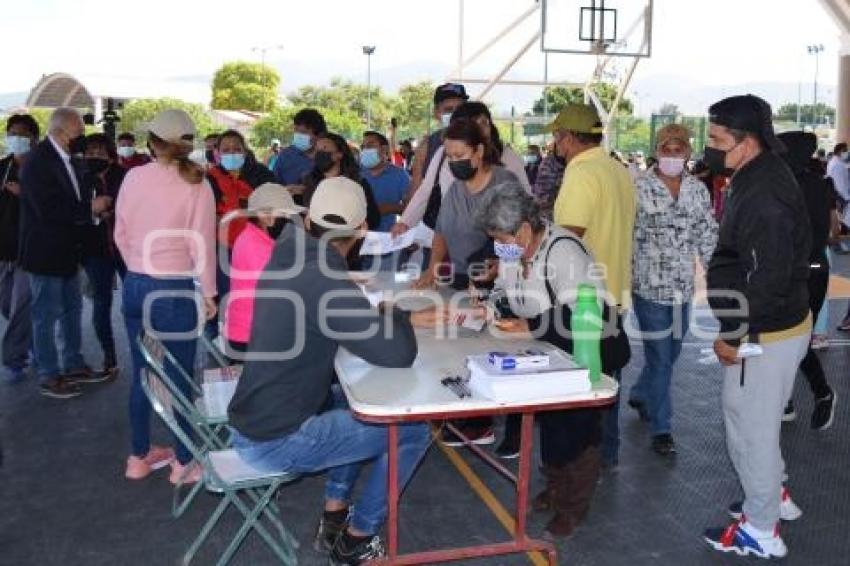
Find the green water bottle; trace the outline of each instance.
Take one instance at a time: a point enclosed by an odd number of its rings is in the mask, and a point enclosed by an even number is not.
[[[592,383],[599,382],[601,375],[601,362],[600,343],[603,326],[602,314],[598,304],[596,290],[594,286],[587,284],[580,284],[578,290],[577,303],[571,317],[571,328],[573,336],[573,358],[578,365],[589,369],[589,376]]]

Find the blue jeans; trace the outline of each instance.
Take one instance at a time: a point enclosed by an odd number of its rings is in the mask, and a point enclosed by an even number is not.
[[[304,473],[328,470],[325,494],[326,499],[350,502],[354,484],[364,464],[375,461],[352,512],[351,527],[365,533],[374,534],[380,529],[387,516],[388,449],[388,429],[384,425],[364,423],[355,419],[348,408],[343,393],[335,386],[332,408],[307,419],[298,430],[284,437],[267,441],[252,441],[232,429],[233,446],[245,461],[262,470]],[[398,425],[398,472],[399,484],[403,490],[430,444],[430,430],[426,423]],[[285,411],[285,400],[281,400],[281,409]]]
[[[150,449],[150,422],[151,406],[141,386],[141,370],[146,366],[136,340],[143,329],[145,297],[154,292],[172,292],[175,296],[161,296],[150,302],[148,320],[152,328],[148,330],[170,333],[182,332],[197,335],[198,313],[193,280],[189,278],[160,279],[128,271],[123,284],[123,310],[133,365],[133,377],[130,390],[129,409],[131,430],[132,454],[143,458]],[[190,376],[193,372],[197,342],[196,338],[189,339],[163,340],[163,344],[175,358],[180,365]],[[193,399],[191,385],[168,363],[165,369],[169,377],[188,399]],[[193,459],[188,449],[175,439],[175,450],[178,461],[183,465]],[[186,434],[191,437],[191,428],[181,418],[177,418]]]
[[[619,427],[620,392],[615,397],[613,405],[608,409],[603,417],[603,432],[601,450],[602,460],[605,465],[614,466],[618,465],[618,455],[620,442]],[[611,377],[615,379],[620,385],[622,374],[621,370],[617,370]]]
[[[22,369],[27,366],[32,343],[31,297],[29,276],[15,262],[4,261],[0,263],[0,312],[7,321],[7,325],[2,337],[2,363],[5,367],[13,369]]]
[[[43,383],[60,375],[63,371],[67,373],[74,370],[83,368],[85,364],[81,351],[81,317],[82,303],[79,278],[77,274],[67,277],[46,276],[30,273],[32,332],[34,358],[39,381]],[[55,331],[58,322],[62,340],[61,359],[61,370],[57,348]]]
[[[673,368],[681,352],[683,339],[688,331],[690,304],[671,305],[652,302],[635,295],[633,305],[642,336],[645,362],[637,383],[631,389],[630,400],[643,403],[650,415],[652,435],[671,433],[672,406],[670,390]]]
[[[84,266],[88,278],[93,291],[92,324],[104,355],[105,366],[115,365],[116,359],[114,337],[111,322],[111,316],[113,300],[113,291],[114,275],[121,272],[115,259],[109,256],[92,256],[85,259]]]

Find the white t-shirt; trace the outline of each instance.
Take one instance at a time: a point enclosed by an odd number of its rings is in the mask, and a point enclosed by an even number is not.
[[[850,202],[850,172],[846,163],[839,156],[833,156],[829,161],[827,165],[826,176],[832,179],[837,193],[846,201]],[[846,226],[850,226],[850,206],[845,206],[842,217],[842,221]]]

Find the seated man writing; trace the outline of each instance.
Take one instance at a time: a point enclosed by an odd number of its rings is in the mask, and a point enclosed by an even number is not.
[[[352,415],[339,388],[332,388],[335,356],[340,345],[375,366],[409,368],[418,354],[413,325],[432,325],[446,317],[445,312],[432,309],[411,314],[385,304],[375,309],[347,274],[346,255],[366,228],[367,203],[361,186],[345,177],[322,180],[312,198],[304,231],[292,224],[285,228],[257,285],[258,291],[245,367],[229,409],[234,448],[245,461],[262,470],[306,473],[327,470],[324,512],[316,533],[315,549],[331,553],[331,564],[354,565],[383,555],[383,545],[377,534],[387,515],[388,428],[358,421]],[[404,487],[430,444],[430,433],[426,423],[399,426],[399,483]],[[353,487],[362,465],[375,461],[355,506],[350,508]]]

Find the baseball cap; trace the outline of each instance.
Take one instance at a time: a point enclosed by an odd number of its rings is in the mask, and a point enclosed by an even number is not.
[[[656,132],[656,147],[662,147],[672,141],[678,141],[686,146],[690,149],[690,141],[691,135],[689,129],[683,125],[674,123],[665,125]]]
[[[440,85],[435,89],[434,98],[434,104],[437,105],[443,101],[452,98],[460,98],[465,101],[469,99],[464,87],[462,84],[454,83],[446,83]]]
[[[565,130],[578,133],[595,134],[602,134],[604,129],[596,109],[592,105],[584,104],[568,104],[562,109],[551,123],[544,127],[544,131],[551,133],[557,130]]]
[[[255,213],[270,209],[274,215],[295,215],[305,210],[304,208],[295,204],[291,195],[285,187],[276,183],[267,182],[260,185],[252,192],[248,200],[247,211]]]
[[[174,143],[186,143],[191,144],[196,134],[195,126],[191,118],[185,111],[177,109],[167,109],[157,114],[149,124],[148,131],[164,141]]]
[[[367,217],[367,205],[363,188],[357,183],[345,177],[333,177],[321,181],[311,199],[308,214],[311,222],[328,229],[347,230],[353,230],[361,226]],[[342,218],[344,223],[336,223],[325,218],[331,214]]]
[[[771,151],[781,153],[786,150],[785,146],[776,136],[773,127],[771,106],[764,99],[751,94],[728,97],[714,104],[709,107],[709,121],[715,124],[757,135]]]

